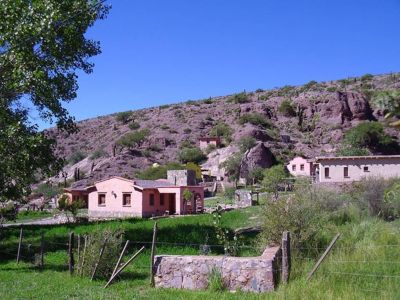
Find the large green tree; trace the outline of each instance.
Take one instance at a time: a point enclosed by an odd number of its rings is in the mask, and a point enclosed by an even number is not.
[[[57,173],[62,166],[61,161],[54,156],[54,141],[37,131],[37,126],[29,121],[27,107],[35,108],[43,120],[56,123],[59,129],[71,132],[76,130],[74,121],[62,104],[74,100],[78,88],[77,81],[77,71],[90,73],[94,67],[89,58],[100,53],[99,43],[85,37],[86,30],[93,25],[96,20],[104,18],[110,8],[99,0],[71,0],[67,1],[51,0],[1,0],[0,5],[0,200],[17,199],[29,192],[30,185],[36,180],[38,175],[45,176]]]

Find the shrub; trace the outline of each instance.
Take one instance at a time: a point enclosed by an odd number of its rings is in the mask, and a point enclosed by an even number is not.
[[[180,143],[179,147],[180,149],[187,148],[191,148],[195,146],[193,141],[189,140],[184,140]]]
[[[230,97],[229,96],[228,102],[231,102],[236,104],[240,104],[249,102],[248,96],[247,96],[246,92],[242,92],[234,95]]]
[[[254,92],[257,93],[261,93],[265,91],[262,89],[258,89]]]
[[[83,208],[86,204],[80,199],[72,201],[71,202],[68,196],[64,194],[59,198],[58,203],[58,209],[66,213],[71,213],[74,220],[75,220],[79,209]],[[68,220],[69,222],[68,214],[67,215]]]
[[[186,169],[180,163],[174,162],[172,162],[165,165],[159,166],[152,166],[140,172],[136,172],[136,177],[140,179],[153,180],[162,179],[166,179],[167,177],[167,171],[170,170],[175,170]]]
[[[193,148],[183,148],[179,154],[179,156],[178,154],[179,159],[182,163],[193,162],[197,164],[202,162],[203,161],[207,158],[205,154],[200,150],[202,149],[195,147],[191,147]]]
[[[137,122],[133,122],[128,125],[129,129],[134,130],[136,130],[140,128],[140,124]]]
[[[296,116],[296,112],[293,106],[292,101],[286,99],[282,101],[278,109],[279,112],[288,117],[291,117]]]
[[[136,147],[140,147],[150,133],[149,129],[142,129],[144,130],[139,130],[125,135],[118,140],[117,140],[116,144],[124,148],[132,149],[132,148]]]
[[[86,158],[87,156],[84,152],[80,151],[76,151],[69,156],[68,161],[72,165],[77,163]]]
[[[44,199],[47,200],[48,200],[60,194],[62,189],[57,186],[53,186],[52,184],[46,183],[42,183],[36,188],[35,193],[43,194]]]
[[[283,180],[283,179],[287,177],[286,170],[285,172],[285,167],[282,165],[277,165],[270,168],[264,170],[262,185],[266,190],[268,192],[274,193],[276,200],[278,197],[278,193],[279,187]]]
[[[240,176],[240,169],[242,158],[242,154],[240,153],[236,153],[232,155],[226,160],[220,164],[220,168],[224,168],[225,169],[225,173],[227,173],[230,180],[235,182],[235,186],[236,186]]]
[[[360,148],[348,145],[342,145],[336,153],[339,156],[367,156],[371,153],[365,148]]]
[[[223,292],[226,288],[224,284],[222,276],[220,270],[215,267],[213,267],[208,277],[208,285],[207,289],[211,292]]]
[[[310,81],[303,86],[304,89],[306,90],[310,90],[317,86],[319,84],[316,81],[312,80]]]
[[[205,152],[207,155],[213,151],[217,149],[216,145],[212,144],[209,144],[205,150]]]
[[[241,152],[243,153],[250,149],[254,147],[256,143],[256,139],[254,137],[248,136],[242,136],[237,143]]]
[[[159,148],[161,147],[155,144],[154,145],[150,145],[148,148],[149,151],[157,152],[161,152],[162,150],[162,148]]]
[[[96,274],[96,278],[103,279],[107,279],[111,276],[121,250],[123,231],[119,229],[115,230],[108,229],[99,231],[99,229],[86,236],[87,242],[85,251],[81,251],[81,255],[76,266],[77,273],[89,277],[91,276],[94,268],[98,261],[100,251],[105,243],[104,251],[101,259],[98,264]],[[80,262],[84,261],[83,267]]]
[[[190,128],[186,128],[182,131],[186,134],[190,134],[192,131]]]
[[[224,194],[223,195],[228,198],[230,199],[234,199],[235,195],[236,188],[232,187],[226,187],[224,191]]]
[[[211,97],[202,101],[206,104],[212,104],[213,102],[212,98]]]
[[[117,113],[115,117],[116,121],[121,122],[119,123],[125,124],[129,121],[132,116],[132,112],[130,111],[127,111],[123,112]]]
[[[212,136],[214,136],[223,138],[224,142],[228,144],[232,141],[232,135],[233,131],[231,127],[227,124],[223,122],[219,122],[211,129],[210,134]]]
[[[347,131],[344,138],[344,143],[353,147],[358,148],[366,148],[370,149],[384,152],[388,153],[395,152],[398,148],[398,144],[389,136],[384,132],[384,128],[382,124],[378,122],[365,122],[361,123]]]
[[[368,73],[366,74],[361,77],[361,81],[364,82],[372,80],[374,76],[372,74],[368,74]]]
[[[262,181],[264,177],[264,169],[260,167],[255,167],[255,168],[251,170],[248,177],[249,177],[248,179],[254,184],[262,182]]]
[[[239,124],[244,125],[242,124],[248,123],[265,128],[270,127],[271,125],[271,123],[262,115],[258,113],[248,113],[250,114],[245,114],[240,117],[239,120]]]
[[[332,87],[328,87],[326,90],[329,92],[336,92],[337,90],[338,89],[334,86],[330,86]]]
[[[17,214],[17,210],[15,206],[12,202],[10,202],[6,204],[0,204],[0,224],[4,221],[15,221],[16,219]]]
[[[109,154],[102,149],[98,149],[94,151],[90,157],[91,160],[93,160],[103,157],[107,157],[108,155]]]

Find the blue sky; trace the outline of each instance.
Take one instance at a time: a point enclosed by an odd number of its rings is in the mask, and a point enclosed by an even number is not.
[[[156,1],[108,0],[113,6],[107,19],[98,22],[86,35],[100,41],[103,53],[91,60],[95,63],[94,71],[91,75],[81,74],[79,78],[79,89],[77,99],[66,105],[72,115],[80,120],[121,111],[228,94],[245,90],[249,91],[261,88],[267,89],[288,84],[297,85],[313,80],[321,81],[361,75],[368,73],[376,74],[400,71],[400,0],[336,0],[332,1],[304,0],[182,0]],[[37,120],[41,129],[50,126]]]

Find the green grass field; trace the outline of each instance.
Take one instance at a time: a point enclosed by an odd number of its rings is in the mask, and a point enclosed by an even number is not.
[[[15,256],[19,232],[17,228],[3,229],[0,247],[0,291],[1,299],[213,299],[217,298],[222,299],[400,299],[400,221],[389,223],[373,219],[368,219],[335,227],[334,230],[343,234],[330,254],[310,282],[305,282],[306,275],[324,249],[316,249],[312,254],[308,255],[298,249],[293,249],[293,264],[290,283],[285,286],[281,284],[275,292],[260,295],[240,292],[232,293],[228,292],[216,293],[205,291],[191,291],[168,289],[155,289],[149,287],[149,244],[145,244],[147,249],[123,272],[121,277],[107,289],[103,289],[105,281],[70,276],[67,269],[67,236],[70,231],[80,234],[107,228],[121,228],[125,230],[125,238],[137,242],[128,250],[131,255],[144,242],[150,242],[154,221],[150,220],[132,219],[131,220],[103,222],[94,224],[46,226],[47,227],[25,226],[25,241],[35,246],[39,244],[40,233],[44,232],[47,241],[51,243],[46,246],[45,267],[42,271],[36,268],[29,262],[15,263]],[[199,247],[194,245],[183,246],[179,244],[198,244],[205,243],[207,238],[209,244],[218,244],[212,224],[212,215],[198,215],[158,220],[158,242],[163,242],[157,248],[157,254],[199,254]],[[233,211],[223,214],[222,221],[224,227],[231,229],[258,224],[261,217],[261,207],[252,207],[247,209]],[[257,245],[255,236],[246,236],[244,240],[244,247],[241,255],[260,255],[260,250]],[[213,254],[221,254],[221,248],[212,248]]]

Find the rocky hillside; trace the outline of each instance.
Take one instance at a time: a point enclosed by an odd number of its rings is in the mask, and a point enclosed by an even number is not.
[[[91,181],[114,175],[133,177],[136,171],[141,170],[155,163],[162,164],[176,160],[183,143],[197,144],[200,137],[210,136],[210,132],[215,125],[223,123],[228,124],[232,130],[231,142],[228,138],[224,148],[213,151],[208,156],[207,168],[217,170],[220,163],[239,149],[235,144],[242,136],[253,136],[258,142],[256,148],[250,150],[251,156],[245,164],[246,168],[266,159],[276,159],[284,161],[295,155],[302,155],[308,157],[333,154],[337,149],[346,131],[360,122],[368,120],[384,121],[383,112],[374,106],[370,100],[378,91],[400,89],[400,74],[374,76],[366,75],[360,78],[353,78],[319,83],[312,81],[305,85],[296,87],[290,86],[265,91],[260,89],[253,92],[245,92],[237,94],[132,111],[123,118],[117,114],[104,116],[79,122],[79,133],[68,136],[55,129],[48,130],[48,134],[56,139],[58,146],[57,151],[59,155],[67,158],[70,163],[65,169],[69,177],[73,176],[74,169],[79,168]],[[122,149],[115,147],[116,141],[127,133],[148,128],[150,134],[144,143],[132,150]],[[398,138],[399,132],[387,127],[387,133]]]

